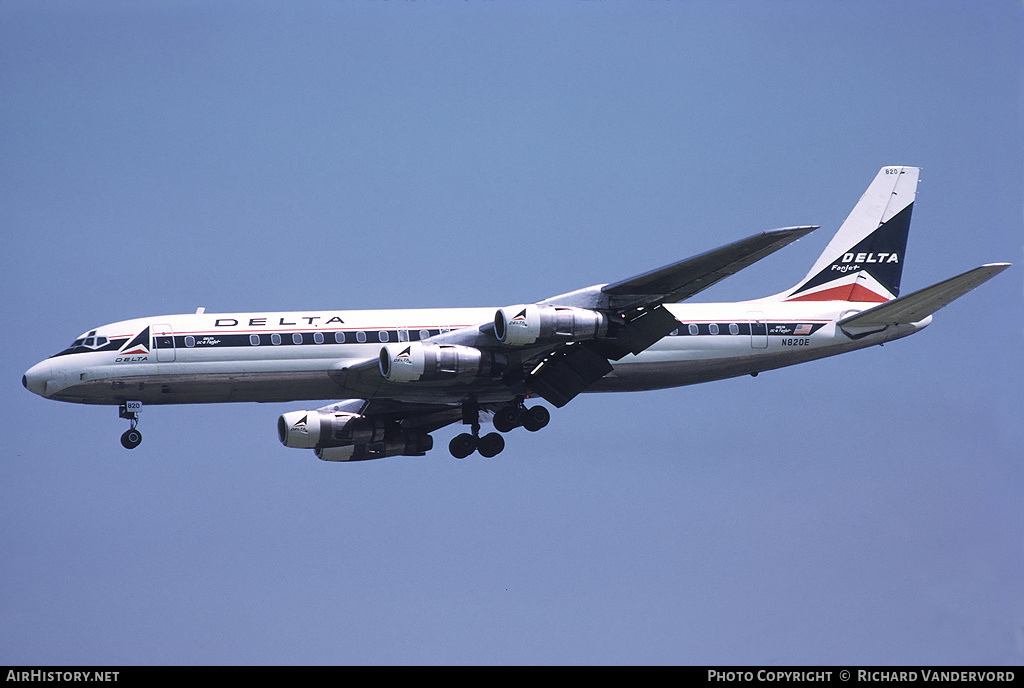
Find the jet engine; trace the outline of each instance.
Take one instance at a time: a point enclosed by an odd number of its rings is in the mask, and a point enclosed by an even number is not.
[[[474,377],[487,376],[499,373],[504,363],[504,356],[482,351],[473,347],[457,345],[431,344],[413,342],[407,343],[388,344],[381,348],[379,356],[379,366],[382,377],[393,382],[433,381],[449,379],[460,376]]]
[[[318,448],[337,447],[383,441],[388,432],[400,431],[397,424],[352,413],[312,410],[289,412],[281,415],[278,421],[278,431],[281,442],[286,446],[294,448]]]
[[[433,439],[429,434],[419,431],[403,430],[398,422],[376,419],[352,413],[317,410],[284,413],[278,420],[278,431],[281,442],[286,446],[296,448],[312,448],[320,459],[327,461],[360,461],[401,455],[421,456],[433,447]]]
[[[502,343],[513,346],[525,346],[538,342],[579,341],[595,339],[607,335],[608,319],[604,314],[588,309],[554,306],[540,306],[532,304],[514,306],[498,309],[495,314],[494,325],[495,335]]]

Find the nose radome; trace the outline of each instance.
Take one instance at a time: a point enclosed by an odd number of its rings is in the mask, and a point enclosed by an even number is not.
[[[22,382],[24,387],[34,393],[41,396],[45,396],[46,384],[47,380],[50,375],[50,365],[48,361],[42,361],[31,368],[23,375]]]

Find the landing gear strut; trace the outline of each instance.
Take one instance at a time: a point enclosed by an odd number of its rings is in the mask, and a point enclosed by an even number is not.
[[[504,449],[505,443],[503,437],[497,433],[489,433],[480,438],[479,407],[473,399],[463,404],[463,423],[471,426],[472,433],[461,433],[451,440],[449,447],[450,452],[456,459],[464,459],[476,450],[485,458],[492,458],[498,454]]]
[[[126,401],[119,406],[119,417],[126,419],[130,421],[130,428],[122,434],[120,439],[122,446],[128,449],[134,449],[142,442],[142,433],[137,429],[138,419],[138,413],[141,411],[142,403],[137,401]]]

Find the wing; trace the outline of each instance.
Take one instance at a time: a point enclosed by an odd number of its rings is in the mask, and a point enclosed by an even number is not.
[[[613,284],[598,285],[540,301],[532,306],[549,310],[580,309],[601,314],[607,327],[603,334],[580,341],[556,337],[523,346],[505,345],[496,335],[492,321],[437,335],[416,345],[466,347],[501,357],[503,370],[500,376],[445,379],[410,383],[390,382],[384,378],[378,358],[346,363],[331,372],[332,378],[347,391],[371,399],[391,398],[423,403],[457,403],[460,399],[475,398],[480,402],[536,395],[559,408],[613,369],[611,361],[644,351],[680,325],[662,304],[686,299],[817,229],[808,225],[769,231]]]
[[[769,231],[622,281],[549,299],[541,303],[557,303],[564,300],[570,305],[598,310],[606,313],[618,324],[612,336],[554,349],[529,374],[527,380],[529,389],[557,407],[562,406],[613,369],[610,360],[618,360],[629,354],[640,354],[680,325],[662,304],[681,301],[694,295],[817,229],[814,225]]]
[[[608,299],[608,308],[619,310],[668,302],[677,302],[687,299],[769,255],[818,228],[813,226],[778,229],[762,233],[640,275],[602,287],[601,291]]]

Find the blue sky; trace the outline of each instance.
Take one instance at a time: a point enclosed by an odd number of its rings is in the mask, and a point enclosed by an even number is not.
[[[0,201],[5,242],[0,268],[7,332],[0,504],[0,664],[434,663],[1017,664],[1024,660],[1023,277],[1022,12],[1019,2],[302,2],[5,2],[0,3]],[[580,396],[539,433],[514,432],[499,458],[456,461],[442,448],[458,428],[441,431],[429,456],[334,466],[277,443],[275,418],[303,404],[187,406],[145,409],[141,448],[123,451],[116,409],[51,403],[20,388],[21,372],[93,326],[129,318],[181,312],[508,305],[620,279],[773,227],[820,223],[821,230],[699,296],[701,301],[737,300],[777,293],[801,278],[880,167],[897,163],[923,168],[902,287],[914,290],[987,262],[1010,261],[1016,266],[943,311],[925,332],[893,344],[759,376],[646,394]]]

